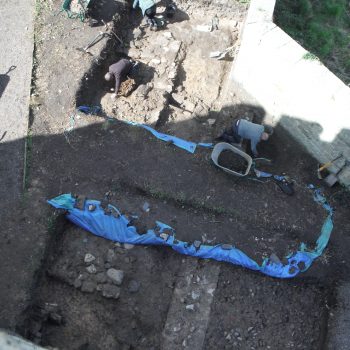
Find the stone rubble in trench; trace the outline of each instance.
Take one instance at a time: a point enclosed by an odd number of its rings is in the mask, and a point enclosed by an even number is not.
[[[144,123],[155,126],[158,121],[178,122],[188,120],[196,120],[201,123],[206,122],[211,126],[216,121],[210,118],[210,109],[218,110],[220,90],[227,70],[232,62],[219,61],[209,57],[210,51],[223,50],[230,46],[238,44],[237,38],[241,23],[231,19],[220,19],[219,29],[211,32],[203,32],[201,28],[205,28],[216,13],[210,13],[203,16],[197,13],[193,15],[189,8],[190,20],[168,25],[165,29],[154,32],[144,25],[133,30],[134,40],[130,42],[130,47],[127,51],[128,56],[141,63],[134,74],[141,74],[141,79],[148,82],[135,86],[133,92],[127,96],[119,96],[115,102],[111,98],[111,93],[107,93],[102,97],[101,104],[105,113],[118,119]],[[158,12],[165,10],[158,7]],[[162,112],[167,116],[162,119]]]

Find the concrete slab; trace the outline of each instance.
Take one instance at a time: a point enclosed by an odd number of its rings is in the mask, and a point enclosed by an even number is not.
[[[24,286],[28,288],[31,281],[25,279],[23,275],[19,275],[31,259],[30,254],[21,254],[13,252],[22,244],[16,239],[10,240],[16,233],[21,236],[23,244],[29,237],[23,238],[21,228],[16,210],[19,206],[22,192],[24,163],[25,140],[27,135],[29,111],[34,39],[33,35],[34,1],[30,0],[25,1],[17,0],[4,0],[0,10],[0,22],[2,26],[0,41],[1,52],[0,69],[0,150],[1,154],[0,177],[1,181],[0,192],[1,199],[0,204],[1,237],[4,247],[0,255],[0,261],[2,281],[0,291],[0,327],[13,329],[19,312],[23,310],[23,302],[26,298]],[[28,257],[26,264],[19,263],[24,256]],[[14,69],[6,73],[12,65]],[[13,286],[19,284],[18,290]],[[19,266],[14,266],[16,261]]]
[[[6,157],[2,157],[0,172],[0,176],[2,180],[2,186],[0,186],[0,195],[2,198],[2,203],[8,205],[8,203],[5,199],[18,199],[21,192],[23,177],[23,163],[25,139],[27,134],[29,109],[31,77],[32,71],[33,41],[33,0],[22,1],[18,0],[11,1],[5,0],[2,4],[0,12],[0,21],[2,25],[2,34],[0,38],[1,53],[0,68],[0,109],[1,113],[0,130],[1,147],[1,143],[21,140],[18,142],[12,142],[13,147],[6,147],[7,151]],[[13,71],[6,73],[13,65]]]
[[[27,341],[22,338],[8,333],[0,330],[0,349],[7,350],[44,350],[44,348]]]

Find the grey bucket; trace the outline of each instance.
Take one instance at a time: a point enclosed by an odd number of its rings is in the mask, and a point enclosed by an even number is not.
[[[253,161],[251,157],[247,154],[246,153],[230,144],[226,143],[219,143],[215,145],[211,155],[211,158],[215,165],[220,168],[224,171],[232,175],[243,177],[249,174]],[[224,150],[228,150],[243,157],[247,162],[248,164],[244,174],[242,173],[236,172],[232,170],[222,166],[218,163],[218,159],[220,155]]]

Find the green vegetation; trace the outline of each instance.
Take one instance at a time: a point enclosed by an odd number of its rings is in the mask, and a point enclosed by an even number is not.
[[[350,8],[348,0],[277,0],[275,10],[275,22],[278,25],[311,53],[305,55],[304,59],[312,59],[316,56],[335,74],[346,83],[350,84]]]
[[[308,60],[318,60],[318,57],[315,55],[309,52],[307,52],[307,53],[303,55],[303,59]]]

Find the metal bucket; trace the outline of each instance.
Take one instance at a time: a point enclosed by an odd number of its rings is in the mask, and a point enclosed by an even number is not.
[[[215,165],[220,168],[224,171],[232,175],[243,177],[249,174],[251,167],[253,163],[253,159],[247,154],[246,153],[230,144],[226,143],[219,143],[215,145],[211,155],[211,158]],[[237,172],[227,168],[219,164],[218,160],[220,155],[224,150],[228,150],[242,157],[246,160],[248,164],[246,169],[244,173]]]

